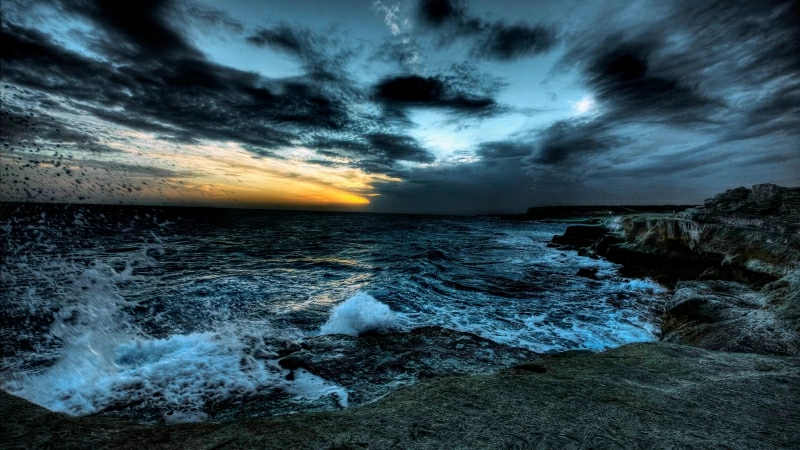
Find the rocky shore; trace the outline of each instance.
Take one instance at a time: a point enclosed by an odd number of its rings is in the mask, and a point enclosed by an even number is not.
[[[675,289],[674,297],[666,304],[662,327],[662,340],[696,346],[712,350],[751,352],[778,355],[800,356],[800,188],[787,188],[766,184],[730,190],[706,201],[703,206],[672,214],[638,214],[608,218],[595,225],[573,225],[561,236],[555,236],[551,245],[564,249],[573,249],[589,257],[602,257],[624,266],[620,273],[630,276],[648,276]]]
[[[551,246],[622,264],[622,275],[650,277],[675,290],[664,309],[661,342],[632,344],[601,353],[577,352],[543,355],[501,347],[477,336],[436,328],[424,328],[405,333],[358,336],[321,336],[285,351],[279,365],[292,371],[307,370],[339,383],[351,392],[353,404],[385,394],[379,391],[388,379],[408,379],[416,383],[392,391],[376,401],[339,411],[252,418],[223,423],[145,426],[109,417],[67,417],[0,391],[1,448],[182,448],[186,449],[285,448],[342,449],[385,448],[739,448],[743,449],[800,448],[800,188],[760,185],[726,191],[695,208],[589,214],[576,220],[566,210],[551,218],[579,223],[554,238]],[[569,207],[581,215],[588,211]]]

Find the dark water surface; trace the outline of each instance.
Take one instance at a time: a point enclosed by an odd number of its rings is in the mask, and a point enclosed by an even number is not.
[[[358,333],[374,330],[406,330],[429,325],[476,333],[497,343],[542,352],[582,349],[599,350],[631,342],[654,340],[664,291],[652,282],[618,277],[615,265],[546,247],[552,236],[563,232],[564,225],[499,221],[494,218],[136,207],[72,207],[3,204],[0,234],[4,243],[2,268],[2,364],[0,371],[4,388],[54,410],[78,414],[96,413],[118,405],[145,401],[169,413],[175,421],[202,420],[207,402],[244,398],[265,389],[279,389],[302,402],[330,394],[347,406],[347,390],[307,372],[290,381],[276,362],[278,348],[320,333]],[[599,281],[574,276],[580,267],[598,268]]]

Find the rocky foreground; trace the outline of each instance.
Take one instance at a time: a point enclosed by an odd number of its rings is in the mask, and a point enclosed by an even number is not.
[[[366,379],[356,390],[374,396],[374,387],[403,373],[421,382],[395,390],[376,402],[335,412],[310,413],[215,423],[149,427],[107,417],[70,417],[52,412],[0,391],[3,448],[304,448],[327,449],[368,448],[800,448],[800,188],[759,185],[723,192],[700,207],[679,212],[647,211],[622,216],[601,211],[552,240],[555,247],[575,250],[588,257],[605,258],[623,265],[623,274],[651,277],[676,289],[664,310],[662,342],[628,345],[602,353],[574,352],[545,356],[498,349],[479,337],[433,328],[386,336],[322,337],[287,353],[280,362],[285,368],[311,370],[346,386]],[[370,373],[351,379],[341,365],[357,359]],[[442,370],[448,373],[489,373],[510,363],[518,365],[497,374],[441,377]],[[349,348],[349,358],[327,358],[326,347]],[[447,360],[456,366],[442,369]]]
[[[800,359],[752,354],[717,352],[668,343],[631,344],[604,353],[570,352],[527,364],[495,375],[434,378],[397,390],[375,403],[336,412],[300,414],[222,424],[197,424],[149,427],[101,418],[77,418],[56,414],[2,392],[3,448],[233,449],[294,448],[334,449],[451,448],[611,448],[731,448],[756,449],[800,448]]]

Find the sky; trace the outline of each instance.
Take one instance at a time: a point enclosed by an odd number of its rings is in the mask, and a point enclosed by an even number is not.
[[[593,204],[696,204],[726,189],[762,183],[800,186],[800,1],[664,1],[356,0],[228,1],[176,0],[3,0],[0,58],[0,197],[3,201],[147,204],[449,214],[520,213],[530,206]]]

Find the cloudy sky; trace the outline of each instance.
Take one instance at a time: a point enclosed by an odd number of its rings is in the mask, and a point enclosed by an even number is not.
[[[800,7],[796,1],[590,1],[276,0],[138,0],[2,0],[1,200],[196,205],[464,214],[524,211],[529,206],[563,204],[697,203],[723,189],[759,183],[800,184]]]

